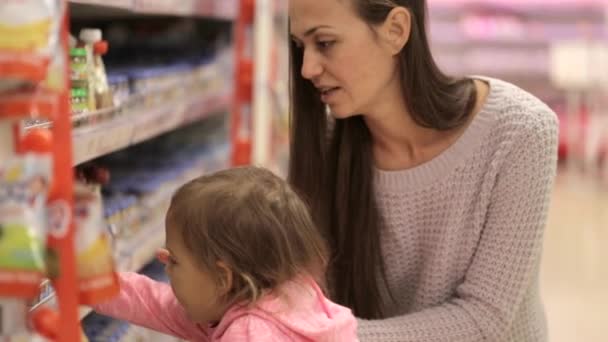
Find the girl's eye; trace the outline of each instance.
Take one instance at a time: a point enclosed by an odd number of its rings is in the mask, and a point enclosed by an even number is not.
[[[170,265],[177,265],[177,261],[175,260],[176,259],[170,256],[168,259]]]

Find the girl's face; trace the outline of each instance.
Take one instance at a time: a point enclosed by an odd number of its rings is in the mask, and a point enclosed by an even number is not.
[[[203,266],[191,254],[184,244],[178,227],[172,227],[168,220],[166,231],[166,250],[162,250],[159,254],[159,259],[165,264],[165,268],[170,280],[171,286],[176,297],[179,302],[183,307],[190,318],[197,323],[206,323],[219,322],[226,310],[221,301],[221,292],[217,283],[217,279],[214,274],[203,269]]]
[[[336,118],[343,118],[360,114],[368,114],[380,104],[386,101],[386,95],[391,87],[400,87],[397,72],[397,62],[392,51],[382,43],[382,35],[365,23],[356,13],[351,0],[291,0],[289,4],[289,13],[291,36],[303,54],[302,76],[314,84],[322,101],[328,105]]]

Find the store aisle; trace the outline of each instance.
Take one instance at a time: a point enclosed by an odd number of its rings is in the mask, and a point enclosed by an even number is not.
[[[608,187],[602,188],[595,183],[578,176],[562,172],[558,178],[550,211],[548,227],[546,235],[541,284],[549,322],[550,342],[572,342],[576,341],[595,342],[608,341]]]

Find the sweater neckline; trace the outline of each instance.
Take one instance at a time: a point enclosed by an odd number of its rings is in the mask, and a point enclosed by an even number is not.
[[[497,80],[491,78],[479,76],[473,76],[472,78],[484,81],[489,84],[489,91],[484,104],[465,130],[458,139],[436,157],[424,163],[411,168],[400,170],[382,170],[374,166],[374,178],[376,190],[385,191],[398,191],[406,189],[411,191],[438,181],[444,178],[459,165],[465,161],[472,154],[487,135],[496,119],[500,103],[502,88]]]

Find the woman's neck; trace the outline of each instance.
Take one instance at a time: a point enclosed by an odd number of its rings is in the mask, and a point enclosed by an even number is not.
[[[369,115],[364,115],[364,119],[372,137],[374,158],[376,162],[376,166],[382,169],[406,168],[417,165],[420,160],[425,159],[426,151],[440,140],[444,133],[434,129],[423,127],[417,124],[409,113],[400,88],[390,94],[387,94],[379,103]]]
[[[434,158],[455,142],[466,129],[476,114],[481,110],[489,91],[489,86],[482,81],[475,80],[475,84],[477,88],[477,99],[475,108],[467,123],[454,129],[442,131],[430,128],[422,127],[415,122],[408,110],[400,89],[396,92],[385,98],[372,114],[363,116],[372,136],[374,159],[377,167],[384,170],[399,170],[411,168],[424,163]]]

